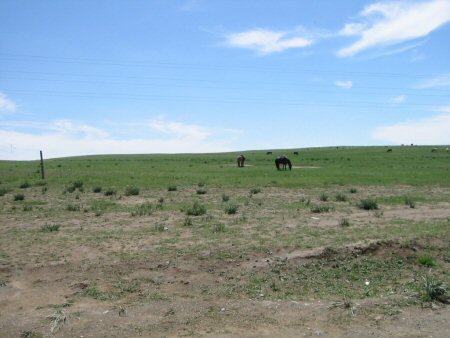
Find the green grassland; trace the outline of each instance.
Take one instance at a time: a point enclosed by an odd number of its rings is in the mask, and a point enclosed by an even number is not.
[[[443,146],[438,152],[432,152],[433,147],[406,146],[392,147],[393,152],[386,153],[387,147],[341,147],[300,149],[299,155],[294,155],[292,150],[275,150],[272,155],[266,155],[266,151],[249,151],[243,152],[247,158],[245,169],[237,168],[236,161],[238,153],[154,155],[111,155],[50,159],[45,161],[46,182],[50,185],[67,185],[76,180],[82,180],[86,186],[100,185],[122,189],[128,185],[139,185],[142,189],[163,188],[169,185],[187,186],[203,182],[209,185],[234,187],[273,186],[296,188],[341,185],[408,185],[423,186],[427,185],[450,186],[450,154],[445,151]],[[25,181],[36,182],[40,180],[40,170],[39,161],[19,162],[0,161],[0,175],[3,187],[13,187]],[[295,167],[293,171],[288,173],[274,171],[274,158],[283,154],[290,157]]]

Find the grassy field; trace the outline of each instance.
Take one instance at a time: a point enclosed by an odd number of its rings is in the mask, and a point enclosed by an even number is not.
[[[448,301],[450,273],[450,155],[442,145],[434,152],[432,147],[392,147],[392,153],[385,147],[345,147],[299,149],[295,156],[293,150],[253,151],[244,152],[247,159],[245,168],[237,168],[237,153],[165,155],[113,155],[50,159],[45,161],[45,180],[41,179],[39,161],[15,162],[0,161],[0,329],[6,337],[84,336],[88,337],[181,336],[368,336],[443,336],[450,331]],[[293,171],[276,171],[274,158],[283,154],[292,159]]]

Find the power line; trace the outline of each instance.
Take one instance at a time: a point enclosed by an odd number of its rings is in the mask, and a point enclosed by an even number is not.
[[[231,103],[258,103],[284,105],[305,106],[322,106],[345,107],[363,107],[367,106],[372,107],[378,106],[380,107],[393,106],[396,104],[385,102],[353,101],[349,102],[339,101],[322,101],[308,102],[281,100],[273,100],[265,98],[240,98],[238,97],[225,99],[221,97],[203,96],[164,95],[128,95],[121,93],[117,93],[81,92],[74,91],[70,92],[48,90],[32,90],[10,89],[3,89],[9,92],[25,94],[58,97],[89,98],[125,99],[138,100],[157,100],[210,102]],[[397,108],[408,107],[435,107],[437,104],[415,103],[403,103]]]
[[[82,58],[68,57],[36,55],[18,54],[0,53],[0,58],[3,59],[16,61],[37,62],[59,63],[68,64],[85,64],[111,66],[131,66],[136,67],[149,66],[156,67],[179,68],[201,70],[220,70],[229,71],[234,70],[238,71],[247,70],[253,70],[273,72],[302,73],[329,74],[343,74],[356,76],[387,77],[391,77],[396,78],[400,77],[409,78],[424,78],[434,76],[434,74],[391,73],[387,72],[338,71],[332,70],[300,68],[290,69],[284,68],[248,66],[243,67],[188,63],[162,62],[136,61],[122,60],[102,59]],[[450,74],[442,76],[450,79]]]

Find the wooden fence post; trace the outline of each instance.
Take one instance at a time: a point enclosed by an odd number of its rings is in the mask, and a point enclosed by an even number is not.
[[[45,179],[44,165],[43,154],[41,149],[40,154],[40,159],[41,169],[41,173],[42,179]]]

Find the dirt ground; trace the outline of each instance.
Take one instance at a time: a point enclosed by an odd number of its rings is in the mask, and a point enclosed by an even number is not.
[[[134,217],[125,209],[148,201],[156,205],[156,194],[116,198],[113,209],[95,215],[91,208],[93,201],[101,198],[90,192],[77,197],[54,194],[46,197],[46,203],[26,212],[9,202],[4,202],[0,220],[2,235],[0,257],[0,337],[179,337],[183,336],[226,337],[450,337],[450,307],[442,302],[422,303],[410,292],[396,291],[417,280],[417,275],[407,271],[392,291],[387,287],[365,297],[341,298],[338,293],[306,291],[302,294],[281,293],[268,282],[258,289],[249,286],[259,273],[276,275],[280,285],[293,286],[298,268],[322,263],[323,269],[336,265],[339,258],[389,260],[394,256],[411,263],[422,249],[436,257],[441,279],[448,285],[450,225],[450,191],[446,189],[428,189],[408,187],[392,188],[358,188],[358,199],[348,194],[349,200],[345,202],[330,201],[334,210],[324,213],[312,213],[305,200],[320,205],[320,190],[311,191],[266,189],[254,196],[249,196],[247,191],[226,191],[241,206],[236,215],[223,214],[222,189],[209,189],[205,196],[194,196],[209,204],[207,216],[191,217],[192,225],[184,224],[188,218],[179,207],[191,200],[196,191],[158,192],[157,196],[164,196],[164,207],[141,217]],[[422,196],[413,208],[401,203],[383,203],[379,211],[365,211],[355,206],[355,201],[362,197],[375,196],[388,198],[407,195]],[[42,231],[43,224],[61,224],[59,231],[48,233]],[[345,217],[350,224],[344,238],[338,221]],[[80,203],[81,211],[66,211],[66,204]],[[408,233],[408,224],[420,224],[420,233]],[[301,237],[304,242],[291,240],[306,230],[315,231]],[[32,197],[37,201],[44,199],[37,191]],[[297,201],[288,207],[283,206],[286,200]],[[386,276],[396,271],[387,270]]]

